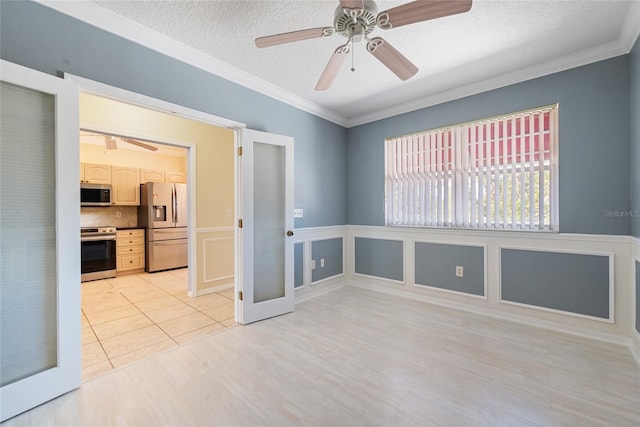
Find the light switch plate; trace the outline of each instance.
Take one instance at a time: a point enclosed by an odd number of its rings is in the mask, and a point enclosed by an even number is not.
[[[303,218],[303,209],[299,208],[295,209],[294,210],[294,218]]]

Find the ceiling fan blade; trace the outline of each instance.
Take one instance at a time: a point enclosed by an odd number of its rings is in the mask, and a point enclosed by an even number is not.
[[[470,10],[472,5],[472,0],[419,0],[389,9],[378,14],[377,19],[378,26],[383,29],[388,29],[410,24],[466,12]]]
[[[375,37],[367,43],[367,50],[402,80],[407,80],[418,72],[418,68],[396,49],[383,39],[379,37]]]
[[[157,151],[158,149],[157,147],[129,138],[122,138],[122,141],[151,151]]]
[[[364,9],[364,1],[362,0],[340,0],[340,4],[342,8],[355,9]]]
[[[314,28],[290,32],[268,36],[260,37],[255,39],[255,43],[258,48],[263,48],[298,41],[323,37],[331,36],[335,31],[333,27],[317,27],[319,28]]]
[[[350,50],[349,46],[346,44],[338,47],[334,52],[326,66],[315,87],[315,91],[323,91],[330,88],[337,75],[340,68],[348,56]]]

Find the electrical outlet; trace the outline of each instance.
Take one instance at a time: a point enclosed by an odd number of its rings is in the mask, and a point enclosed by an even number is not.
[[[312,270],[316,269],[316,260],[311,260],[311,268]]]
[[[320,262],[320,266],[322,269],[325,265],[325,259],[323,258],[321,258]]]
[[[120,211],[116,211],[116,218],[121,218],[122,216],[122,212]]]
[[[464,276],[464,270],[463,266],[456,266],[456,277],[460,277],[460,278]]]

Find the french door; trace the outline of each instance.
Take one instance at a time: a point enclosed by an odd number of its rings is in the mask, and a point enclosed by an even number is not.
[[[78,89],[73,83],[2,60],[0,67],[0,246],[0,422],[78,387],[81,383],[79,195],[78,100]]]
[[[239,234],[240,249],[239,254],[239,288],[243,297],[238,306],[239,323],[245,324],[294,311],[293,257],[293,138],[251,130],[243,129],[240,136],[242,154],[239,158],[239,211],[242,224]]]

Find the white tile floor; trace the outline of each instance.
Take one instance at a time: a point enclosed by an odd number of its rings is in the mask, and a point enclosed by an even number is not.
[[[236,325],[234,321],[233,288],[195,298],[187,297],[187,268],[156,273],[143,273],[82,283],[82,364],[84,381],[114,369],[192,340],[206,336]]]

